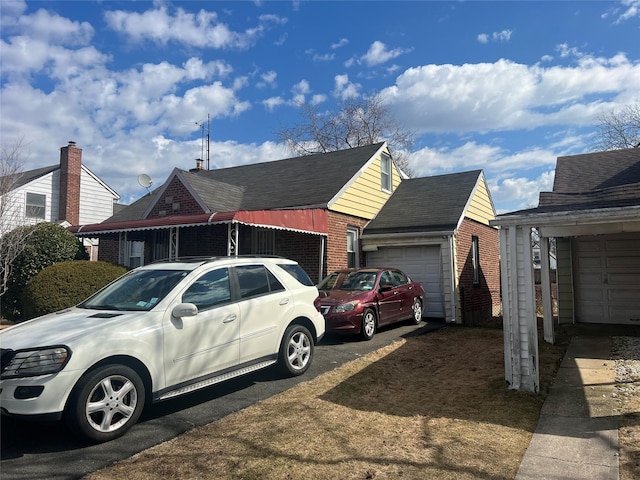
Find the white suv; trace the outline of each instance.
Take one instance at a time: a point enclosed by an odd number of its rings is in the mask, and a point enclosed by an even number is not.
[[[308,369],[313,359],[314,346],[325,333],[325,320],[313,305],[319,293],[306,273],[296,262],[278,257],[219,257],[204,260],[155,263],[135,269],[116,280],[77,306],[16,325],[0,332],[1,357],[0,402],[3,414],[41,418],[63,419],[81,436],[96,442],[108,441],[124,434],[138,420],[145,402],[164,400],[278,363],[287,375],[300,375]]]

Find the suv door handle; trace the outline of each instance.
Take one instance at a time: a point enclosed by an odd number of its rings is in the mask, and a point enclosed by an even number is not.
[[[279,303],[279,305],[283,306],[288,304],[289,302],[289,298],[286,298],[282,299]]]
[[[228,316],[223,320],[223,323],[230,323],[236,320],[238,315],[232,314]]]

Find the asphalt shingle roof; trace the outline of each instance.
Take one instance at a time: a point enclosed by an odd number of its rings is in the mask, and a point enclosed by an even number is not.
[[[58,165],[53,165],[51,166],[43,167],[18,173],[10,176],[16,178],[15,188],[20,187],[36,179],[55,171],[61,167]]]
[[[539,204],[537,208],[515,211],[501,216],[590,210],[640,205],[640,148],[627,149],[558,157],[555,174],[553,192],[540,192]]]
[[[481,170],[475,170],[466,172],[428,177],[407,179],[402,182],[378,214],[365,229],[364,234],[373,234],[415,232],[451,231],[456,228],[479,177]]]
[[[238,209],[249,210],[260,210],[309,206],[325,206],[340,190],[379,149],[383,143],[337,151],[221,169],[199,171],[194,175],[245,189]],[[211,189],[206,201],[213,201],[211,197],[215,195],[215,189]],[[198,193],[207,187],[203,184],[198,186]]]
[[[579,193],[631,184],[640,183],[640,148],[627,149],[558,157],[557,161],[553,191],[555,193]]]
[[[200,197],[212,212],[218,212],[242,210],[264,210],[303,207],[326,207],[329,201],[333,198],[382,146],[384,142],[338,151],[213,170],[181,171],[182,177]],[[159,190],[156,189],[102,223],[143,219],[144,213]]]

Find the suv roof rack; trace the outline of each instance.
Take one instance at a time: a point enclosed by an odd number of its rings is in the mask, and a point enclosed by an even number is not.
[[[155,260],[148,264],[167,263],[195,263],[199,262],[206,263],[222,259],[241,258],[255,258],[257,259],[262,258],[285,259],[285,257],[276,255],[258,254],[243,254],[241,255],[219,256],[189,256],[169,258]]]

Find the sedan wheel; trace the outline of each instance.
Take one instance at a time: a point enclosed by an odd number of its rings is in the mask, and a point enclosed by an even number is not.
[[[371,340],[376,332],[376,317],[375,312],[371,309],[367,309],[363,314],[362,324],[361,329],[361,337],[365,340]]]
[[[422,305],[421,301],[417,298],[415,298],[412,307],[412,311],[413,313],[412,318],[412,322],[416,325],[420,324],[422,320]]]
[[[110,365],[99,368],[83,377],[79,381],[70,400],[68,407],[67,416],[72,428],[82,436],[92,441],[101,442],[112,440],[122,435],[134,425],[142,412],[145,399],[144,385],[139,375],[132,369],[123,365]]]
[[[300,325],[290,325],[287,329],[283,338],[280,350],[279,361],[282,371],[286,374],[293,376],[297,376],[303,374],[309,367],[312,361],[314,353],[314,347],[313,338],[308,329]]]

